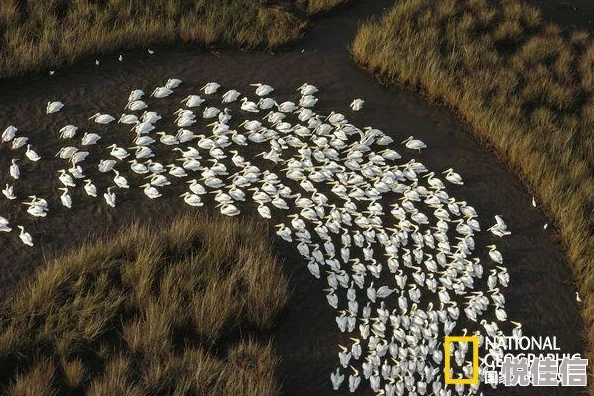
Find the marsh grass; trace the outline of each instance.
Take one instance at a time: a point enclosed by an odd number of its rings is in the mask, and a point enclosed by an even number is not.
[[[307,23],[307,11],[295,6],[279,5],[265,6],[258,0],[235,0],[222,2],[206,0],[159,0],[148,2],[137,0],[58,0],[36,1],[4,0],[0,9],[0,78],[6,78],[41,69],[54,68],[73,63],[82,57],[121,50],[151,46],[173,44],[178,42],[237,47],[249,49],[259,46],[273,49],[296,40],[301,36]],[[310,3],[315,4],[323,1],[317,0]]]
[[[129,395],[165,394],[177,395],[278,394],[279,385],[273,376],[277,361],[268,337],[276,316],[287,300],[287,281],[275,256],[270,250],[266,231],[260,223],[242,220],[186,216],[178,218],[169,225],[131,225],[113,238],[93,241],[50,262],[30,283],[20,288],[0,310],[0,392],[15,395],[89,394],[94,395],[124,394]]]
[[[543,22],[538,10],[514,0],[504,0],[501,4],[486,0],[438,0],[431,2],[420,0],[404,0],[396,5],[379,20],[362,25],[351,47],[352,55],[360,65],[375,73],[385,82],[402,84],[420,89],[430,98],[449,105],[469,123],[473,132],[479,140],[495,149],[524,180],[560,230],[582,299],[582,314],[585,325],[586,353],[591,362],[594,356],[594,171],[594,43],[586,32],[574,32],[563,36],[558,26]]]

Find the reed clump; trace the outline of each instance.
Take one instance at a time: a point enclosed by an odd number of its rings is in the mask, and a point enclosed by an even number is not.
[[[471,130],[481,142],[495,149],[521,176],[558,227],[583,301],[581,306],[584,319],[587,357],[594,359],[594,195],[594,43],[588,33],[579,31],[563,35],[558,26],[544,22],[538,10],[515,0],[494,1],[486,0],[438,0],[430,2],[419,0],[405,0],[398,3],[379,20],[362,25],[350,49],[357,63],[376,74],[387,83],[395,83],[418,88],[430,98],[449,105],[471,126]]]
[[[159,394],[184,395],[260,394],[274,395],[279,393],[279,384],[273,375],[278,361],[269,337],[275,318],[286,302],[288,282],[271,250],[265,228],[259,223],[243,220],[197,217],[185,214],[166,226],[133,225],[111,238],[91,242],[52,261],[30,283],[18,290],[0,309],[0,386],[3,394],[19,395],[24,394],[47,395],[70,394],[108,395],[117,394],[136,395]]]

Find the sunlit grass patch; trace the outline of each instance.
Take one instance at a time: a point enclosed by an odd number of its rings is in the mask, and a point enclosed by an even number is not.
[[[480,141],[496,149],[523,178],[559,228],[576,278],[583,303],[582,312],[586,327],[587,357],[594,359],[594,215],[594,97],[594,43],[586,32],[574,32],[564,36],[558,26],[543,21],[538,10],[515,0],[508,0],[498,3],[486,0],[438,0],[433,2],[406,0],[398,3],[379,20],[362,25],[351,47],[352,55],[360,65],[375,73],[384,81],[420,88],[428,97],[447,104],[469,123],[473,132]]]
[[[237,394],[250,389],[252,394],[279,394],[279,385],[274,376],[277,359],[268,337],[276,316],[287,300],[287,280],[270,247],[266,231],[259,223],[243,220],[183,216],[166,226],[134,224],[112,238],[90,242],[78,249],[56,259],[38,273],[34,280],[16,292],[0,311],[0,383],[10,394],[67,394],[82,392],[94,395],[119,394],[141,395],[152,394]]]

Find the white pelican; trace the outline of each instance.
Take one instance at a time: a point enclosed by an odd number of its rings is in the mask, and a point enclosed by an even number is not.
[[[5,218],[1,216],[0,217],[0,231],[4,232],[8,232],[12,231],[12,229],[9,225],[9,221]]]
[[[170,89],[174,89],[178,87],[181,83],[182,82],[180,79],[174,78],[172,79],[168,79],[165,85],[165,87],[169,88]]]
[[[412,138],[414,136],[410,136],[402,142],[407,148],[422,151],[420,150],[427,147],[425,143],[420,140]]]
[[[16,180],[17,179],[20,177],[20,171],[19,167],[16,163],[16,161],[19,159],[12,159],[12,164],[10,167],[10,174],[12,178]]]
[[[159,98],[163,98],[169,96],[169,95],[174,92],[169,88],[165,87],[157,87],[151,94],[150,96],[152,97]]]
[[[364,102],[364,100],[360,99],[355,99],[351,102],[350,106],[353,111],[358,111],[362,109]]]
[[[313,94],[318,92],[319,91],[317,87],[314,86],[307,83],[303,83],[299,88],[296,89],[301,93],[302,96],[309,95],[313,95]]]
[[[181,101],[181,103],[185,103],[185,105],[189,108],[200,106],[205,100],[198,95],[189,95]]]
[[[60,138],[64,139],[69,138],[73,138],[75,135],[78,128],[79,127],[77,127],[73,125],[66,125],[59,130],[59,134]]]
[[[5,189],[2,190],[2,192],[5,196],[8,199],[12,200],[16,198],[15,194],[14,193],[14,187],[11,185],[7,183]]]
[[[21,225],[16,226],[21,230],[19,236],[22,241],[25,245],[32,246],[34,245],[32,237],[30,233],[26,232],[25,231],[23,226]]]
[[[129,102],[126,106],[126,108],[132,111],[137,111],[142,110],[148,107],[148,106],[144,101],[140,100],[134,100],[136,101]]]
[[[144,187],[143,191],[146,196],[152,199],[155,199],[162,196],[162,194],[154,187],[149,183],[147,183],[142,185],[139,187]]]
[[[64,106],[65,105],[61,102],[57,101],[53,102],[48,102],[46,108],[46,114],[50,114],[52,113],[59,112]]]
[[[105,173],[111,171],[115,165],[117,161],[110,159],[106,159],[108,160],[101,159],[98,165],[98,169],[101,173]]]
[[[261,96],[265,96],[269,94],[273,91],[274,91],[274,88],[269,85],[264,84],[260,83],[252,83],[254,84],[250,84],[250,86],[257,87],[255,91],[256,95]]]
[[[14,138],[18,129],[12,125],[10,125],[3,131],[2,136],[2,141],[4,142],[8,142]]]
[[[215,82],[209,82],[201,88],[201,92],[202,91],[206,94],[210,95],[216,93],[219,88],[220,88],[220,84],[219,84]]]
[[[84,188],[88,196],[96,197],[97,195],[97,191],[96,187],[92,182],[90,179],[86,179],[83,181],[87,184],[84,185]]]
[[[133,114],[127,114],[123,113],[118,121],[118,123],[129,124],[136,124],[140,122],[137,116]]]
[[[66,187],[57,188],[62,191],[63,191],[60,198],[61,198],[61,202],[63,206],[67,208],[71,208],[72,206],[72,201],[71,197],[68,193],[68,188]]]
[[[128,97],[128,102],[133,102],[133,101],[141,99],[145,94],[144,91],[143,91],[139,89],[134,89],[136,90],[131,91]]]
[[[118,147],[115,143],[111,145],[106,147],[107,148],[111,148],[110,155],[116,158],[121,161],[130,155],[124,148]]]
[[[204,203],[202,201],[199,195],[194,194],[187,192],[185,192],[179,197],[183,197],[186,204],[196,207],[203,206]]]
[[[108,206],[109,205],[111,207],[115,207],[116,197],[115,193],[111,192],[111,188],[113,187],[108,187],[107,192],[103,194],[105,200]]]
[[[115,169],[113,169],[115,175],[113,179],[114,183],[120,188],[124,188],[128,189],[129,187],[127,179],[123,176]]]
[[[228,103],[233,102],[237,100],[241,94],[241,93],[233,89],[228,91],[222,96],[222,103]]]
[[[93,120],[97,123],[102,124],[106,124],[110,123],[116,119],[112,116],[108,114],[107,114],[96,113],[87,119],[92,120]]]
[[[259,112],[259,110],[258,106],[255,102],[247,100],[249,99],[245,97],[241,99],[241,107],[240,105],[241,110],[248,112]]]
[[[442,173],[446,174],[445,178],[451,183],[459,185],[463,185],[464,183],[460,175],[459,174],[454,172],[452,168],[449,168],[443,172]]]
[[[11,149],[15,150],[18,149],[26,144],[29,139],[27,138],[29,137],[15,137],[17,138],[13,139],[11,146]]]
[[[29,144],[28,143],[27,148],[26,155],[28,159],[34,162],[38,161],[40,158],[40,157],[35,151],[31,149],[31,145]]]

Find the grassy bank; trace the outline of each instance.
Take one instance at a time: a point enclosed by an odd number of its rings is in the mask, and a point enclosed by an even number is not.
[[[575,32],[564,37],[558,26],[543,22],[539,11],[518,1],[459,0],[405,0],[395,5],[381,20],[368,22],[360,28],[351,50],[356,61],[388,83],[398,83],[419,89],[432,99],[450,106],[469,123],[473,132],[480,141],[491,147],[519,173],[559,229],[583,300],[582,311],[586,327],[587,353],[589,359],[594,359],[594,215],[594,44],[586,32]]]
[[[237,47],[249,49],[258,46],[264,46],[273,49],[296,40],[301,36],[307,24],[307,16],[324,11],[345,0],[310,0],[306,5],[298,6],[276,5],[265,6],[260,0],[229,0],[225,1],[191,0],[156,0],[149,3],[138,0],[59,0],[37,1],[4,0],[0,9],[0,78],[5,78],[43,69],[55,68],[73,63],[83,57],[109,52],[182,42]]]
[[[78,394],[101,395],[199,394],[204,395],[243,394],[273,395],[279,393],[279,385],[273,376],[277,360],[267,336],[275,316],[287,300],[287,281],[277,260],[268,247],[265,230],[253,223],[228,219],[207,219],[189,216],[179,218],[169,226],[133,226],[111,239],[92,242],[50,263],[25,287],[21,288],[0,310],[0,384],[3,394],[24,395]]]

